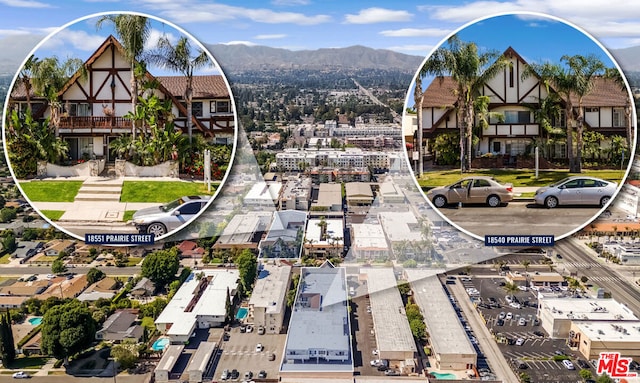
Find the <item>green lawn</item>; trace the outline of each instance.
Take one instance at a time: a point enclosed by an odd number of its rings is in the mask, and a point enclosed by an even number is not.
[[[8,264],[10,262],[10,258],[11,254],[6,254],[1,257],[0,258],[0,264]]]
[[[207,193],[207,189],[204,183],[173,181],[125,181],[123,185],[120,202],[156,202],[161,203],[168,202],[183,196],[194,195],[199,195],[214,194],[215,188],[212,184],[212,189],[211,193]]]
[[[31,201],[38,202],[73,202],[79,190],[82,185],[83,181],[32,181],[30,182],[21,182],[20,186]]]
[[[461,174],[459,169],[454,170],[436,171],[425,172],[419,182],[422,189],[427,189],[439,186],[449,185],[462,178],[475,175],[492,176],[502,183],[511,183],[515,187],[534,187],[547,185],[576,174],[571,174],[566,170],[551,170],[539,171],[539,175],[538,179],[534,179],[535,171],[528,169],[523,170],[509,169],[492,169],[472,170],[472,172]],[[624,175],[624,171],[618,170],[584,170],[581,175],[591,176],[616,182],[620,182]]]
[[[142,258],[140,257],[128,257],[127,267],[132,267],[138,265],[142,260]]]
[[[66,211],[56,210],[40,210],[40,212],[48,218],[53,221],[58,221],[61,217],[65,212]]]
[[[49,358],[47,357],[24,357],[20,358],[16,358],[9,368],[18,370],[23,369],[41,369],[45,365]]]
[[[131,221],[133,216],[136,211],[134,210],[128,210],[124,212],[123,219],[121,219],[125,222]]]

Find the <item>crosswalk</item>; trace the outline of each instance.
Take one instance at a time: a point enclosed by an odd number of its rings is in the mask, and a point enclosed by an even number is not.
[[[584,269],[599,268],[603,267],[602,264],[594,262],[564,262],[563,265],[579,269]]]
[[[590,276],[589,279],[590,281],[601,282],[621,282],[625,281],[625,279],[615,276],[616,277],[603,276],[605,277],[595,276]]]

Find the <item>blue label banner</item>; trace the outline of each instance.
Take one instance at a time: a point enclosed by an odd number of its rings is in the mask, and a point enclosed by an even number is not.
[[[554,246],[554,235],[485,235],[485,246]]]
[[[107,234],[85,234],[85,244],[106,245],[141,245],[154,244],[155,240],[155,236],[151,234],[109,233]]]

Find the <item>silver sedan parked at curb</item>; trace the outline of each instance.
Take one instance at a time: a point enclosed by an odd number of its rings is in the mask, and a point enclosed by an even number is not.
[[[511,184],[501,184],[494,178],[487,176],[473,176],[464,178],[448,186],[434,188],[427,192],[427,196],[436,208],[441,208],[449,204],[458,204],[456,203],[468,204],[472,203],[479,204],[486,204],[491,207],[496,207],[509,202],[513,199],[513,188]]]
[[[545,187],[539,188],[535,194],[534,200],[537,205],[543,205],[549,208],[554,208],[560,205],[590,205],[604,207],[614,195],[617,187],[617,183],[587,176],[572,176]]]
[[[209,196],[185,196],[163,205],[142,209],[135,212],[132,218],[132,222],[136,227],[140,233],[145,233],[152,234],[156,237],[163,235],[180,227],[188,222],[195,217],[206,206],[210,198]]]

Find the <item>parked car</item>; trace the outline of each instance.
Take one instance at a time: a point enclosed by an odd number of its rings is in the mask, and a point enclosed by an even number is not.
[[[438,208],[444,207],[448,204],[466,203],[485,204],[491,207],[496,207],[509,202],[513,199],[513,188],[511,184],[502,184],[492,177],[484,176],[475,176],[473,177],[467,177],[447,186],[433,188],[427,192],[427,196],[434,206]]]
[[[521,326],[526,326],[526,319],[521,317],[518,321],[518,325]]]
[[[590,367],[589,363],[582,359],[578,359],[576,362],[580,368],[585,369],[590,369],[591,365]]]
[[[267,376],[267,374],[265,370],[261,370],[258,374],[258,378],[261,379],[265,379]]]
[[[11,376],[15,379],[26,379],[31,377],[29,374],[23,371],[20,371],[15,373]]]
[[[235,379],[239,378],[239,371],[236,369],[232,369],[230,373],[230,375],[229,379]]]
[[[387,371],[388,369],[389,368],[385,365],[379,365],[378,367],[377,365],[377,370],[380,371]]]
[[[506,315],[506,313],[504,312],[500,312],[498,316],[498,319],[505,319]]]
[[[258,335],[264,335],[265,333],[265,328],[263,326],[259,326],[258,331],[257,330]]]
[[[566,359],[562,361],[562,362],[566,369],[570,370],[574,370],[575,368],[575,367],[571,361]]]
[[[401,375],[399,371],[395,370],[387,370],[386,372],[385,370],[385,375],[388,376],[399,376]]]
[[[230,378],[230,371],[228,369],[224,369],[221,375],[221,380],[226,380]]]
[[[264,346],[260,343],[259,342],[256,346],[255,351],[258,352],[262,352],[264,350]]]
[[[564,179],[548,186],[540,188],[536,191],[534,198],[534,202],[539,205],[543,205],[549,208],[554,208],[560,205],[594,205],[604,207],[614,195],[617,188],[617,183],[586,176],[572,176]]]
[[[180,227],[197,216],[208,203],[211,197],[207,196],[185,196],[170,202],[163,205],[141,209],[135,212],[132,218],[132,222],[140,233],[145,233],[152,234],[157,237],[165,234]]]
[[[544,333],[538,330],[534,331],[533,330],[533,334],[540,337],[544,337]]]
[[[247,380],[252,379],[253,375],[253,372],[251,371],[246,371],[244,375],[244,379]]]
[[[505,320],[511,320],[513,318],[513,314],[510,312],[508,312],[505,317]]]
[[[516,346],[522,346],[524,344],[525,340],[522,338],[518,338],[515,343]]]
[[[274,353],[271,353],[268,358],[269,361],[274,361],[276,357]]]
[[[504,319],[497,319],[496,322],[496,326],[503,326],[504,324]]]

